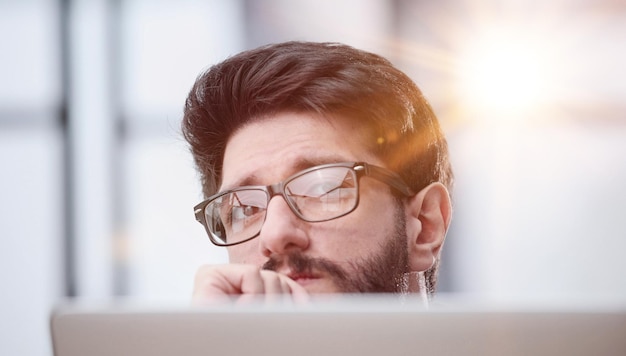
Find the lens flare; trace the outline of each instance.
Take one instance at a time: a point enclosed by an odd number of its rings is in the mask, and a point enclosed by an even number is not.
[[[537,43],[509,36],[496,35],[483,38],[479,43],[471,44],[465,52],[461,54],[457,73],[459,94],[464,106],[474,114],[489,119],[498,118],[498,119],[523,117],[531,114],[533,110],[541,106],[542,98],[546,98],[549,82],[549,76],[546,70],[546,62]]]

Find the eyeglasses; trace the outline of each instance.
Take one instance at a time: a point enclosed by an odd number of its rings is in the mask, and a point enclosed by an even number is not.
[[[355,210],[359,202],[359,181],[362,176],[373,178],[390,186],[405,196],[413,196],[413,192],[397,174],[384,168],[361,162],[344,162],[316,166],[296,173],[282,182],[266,186],[245,186],[217,193],[194,207],[196,220],[204,226],[212,242],[219,246],[230,246],[248,241],[258,236],[265,221],[267,209],[271,198],[281,194],[293,213],[299,218],[308,222],[323,222],[344,216]]]

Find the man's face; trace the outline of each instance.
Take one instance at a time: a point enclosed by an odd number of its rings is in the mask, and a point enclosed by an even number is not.
[[[364,176],[360,181],[360,201],[356,210],[345,216],[330,221],[310,223],[297,218],[280,195],[270,201],[265,222],[258,237],[242,244],[228,247],[230,263],[252,264],[287,275],[304,287],[309,293],[342,292],[397,292],[403,273],[408,272],[408,257],[404,206],[392,196],[389,186]],[[299,171],[320,164],[353,161],[363,161],[384,167],[384,163],[370,153],[365,143],[365,135],[351,125],[349,120],[328,120],[308,114],[283,113],[251,123],[239,129],[229,140],[225,152],[221,190],[247,185],[267,185],[279,182]]]

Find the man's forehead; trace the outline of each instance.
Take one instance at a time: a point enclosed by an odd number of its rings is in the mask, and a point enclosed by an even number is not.
[[[275,183],[301,170],[322,164],[350,161],[374,160],[366,146],[362,130],[356,129],[349,120],[332,120],[313,115],[303,114],[285,114],[255,121],[237,130],[227,143],[223,162],[221,190],[244,185],[262,185]]]

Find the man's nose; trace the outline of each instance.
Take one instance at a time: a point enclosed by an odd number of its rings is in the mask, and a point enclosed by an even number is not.
[[[268,257],[274,254],[284,254],[294,250],[304,250],[308,248],[310,242],[305,222],[296,216],[282,196],[278,195],[272,198],[269,203],[267,208],[265,221],[258,238],[260,247],[264,256]]]

